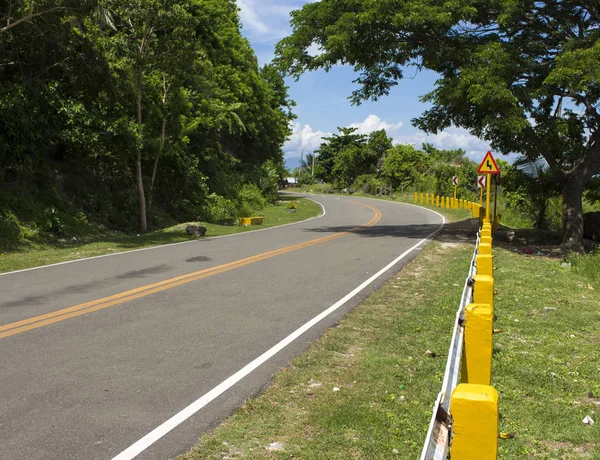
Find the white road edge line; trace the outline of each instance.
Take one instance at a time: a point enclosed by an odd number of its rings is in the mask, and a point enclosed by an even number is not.
[[[116,456],[111,460],[131,460],[208,404],[222,394],[303,334],[342,306],[413,251],[438,233],[446,222],[444,217],[439,214],[442,218],[442,223],[437,230],[407,250],[344,297],[296,330],[267,351],[248,364],[159,426]]]
[[[303,197],[320,205],[322,212],[319,216],[312,217],[301,221],[266,228],[231,234],[205,238],[201,240],[193,240],[154,246],[126,251],[124,251],[73,260],[40,266],[0,273],[0,276],[3,276],[52,267],[74,263],[90,260],[120,255],[138,252],[180,245],[192,243],[196,243],[200,241],[207,241],[224,238],[239,236],[271,230],[303,223],[324,217],[326,214],[326,210],[323,204],[310,197],[307,196]]]

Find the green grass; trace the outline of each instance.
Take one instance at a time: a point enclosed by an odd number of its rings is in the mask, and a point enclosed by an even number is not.
[[[600,459],[600,362],[598,352],[600,348],[600,284],[596,273],[571,267],[563,267],[559,260],[525,256],[502,250],[495,250],[495,280],[498,292],[495,301],[495,313],[497,317],[494,327],[504,331],[494,336],[493,383],[500,393],[501,418],[500,431],[516,433],[514,439],[501,441],[500,458],[585,458]],[[584,425],[581,420],[588,414],[598,423],[593,427]]]
[[[190,240],[195,238],[188,235],[185,230],[187,223],[183,223],[164,229],[138,235],[129,235],[110,237],[101,237],[85,243],[80,243],[67,240],[53,244],[40,244],[28,249],[0,254],[0,272],[4,272],[95,256]],[[321,207],[313,201],[300,198],[292,198],[297,205],[297,209],[295,213],[288,212],[288,206],[291,200],[287,197],[276,205],[269,206],[257,214],[265,217],[263,225],[242,227],[238,226],[226,226],[207,223],[202,223],[207,229],[206,237],[220,236],[276,226],[296,222],[319,215],[321,211]]]
[[[180,459],[261,458],[345,459],[350,458],[418,458],[427,429],[433,403],[440,389],[454,318],[473,248],[472,244],[449,243],[447,236],[425,247],[418,257],[311,346],[309,350],[281,371],[263,394],[249,401],[214,431],[202,436],[198,445]],[[560,260],[528,256],[495,247],[496,319],[494,327],[503,331],[494,335],[493,384],[500,393],[500,431],[515,434],[513,439],[499,439],[501,459],[545,458],[550,459],[600,459],[600,331],[600,287],[592,272],[562,265]],[[586,414],[597,422],[593,427],[581,423]],[[283,450],[268,450],[272,443],[281,443]],[[437,358],[427,357],[426,350],[436,352]]]
[[[575,272],[595,282],[600,282],[600,249],[595,250],[597,251],[585,255],[579,254],[573,254],[568,257],[568,262],[571,263]]]

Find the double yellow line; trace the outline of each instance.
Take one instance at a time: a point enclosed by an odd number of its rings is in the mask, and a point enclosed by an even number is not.
[[[169,279],[130,290],[42,315],[0,326],[0,339],[55,323],[137,299],[181,285],[219,274],[280,255],[319,244],[345,236],[354,230],[350,230],[282,248],[262,253],[242,259],[217,266],[175,277]],[[373,210],[376,215],[366,224],[356,229],[373,226],[380,221],[382,214],[378,209],[363,203],[351,201]]]

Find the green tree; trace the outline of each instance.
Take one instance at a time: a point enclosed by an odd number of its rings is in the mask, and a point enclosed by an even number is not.
[[[367,136],[360,134],[356,134],[357,128],[348,128],[338,127],[339,134],[334,134],[330,137],[325,137],[319,148],[315,153],[318,154],[316,161],[318,168],[315,172],[318,178],[328,182],[334,182],[336,179],[336,174],[345,174],[344,182],[349,178],[346,175],[346,168],[342,165],[336,159],[341,152],[345,151],[345,157],[349,157],[356,154],[366,148]],[[352,156],[352,163],[356,159]],[[337,161],[337,172],[335,171],[336,165]]]
[[[509,169],[502,172],[502,184],[507,201],[512,208],[531,221],[536,229],[548,229],[547,216],[549,206],[552,199],[560,195],[560,188],[554,177],[550,174],[547,163],[543,159],[533,162],[525,158],[519,158]]]
[[[306,71],[348,63],[360,74],[356,81],[360,87],[351,95],[354,102],[382,97],[403,77],[403,68],[410,65],[430,69],[440,74],[435,89],[422,99],[433,106],[413,123],[423,130],[436,133],[450,126],[460,126],[489,141],[501,153],[519,152],[531,160],[543,157],[547,160],[551,172],[562,185],[563,220],[563,247],[569,251],[583,251],[582,195],[588,180],[600,171],[600,115],[597,106],[600,101],[600,15],[597,2],[589,0],[500,0],[496,2],[463,0],[447,2],[412,0],[394,0],[375,2],[368,0],[321,0],[292,13],[292,35],[278,43],[279,63],[297,78]],[[315,57],[306,51],[315,44],[323,51]]]
[[[403,190],[416,185],[422,180],[424,174],[428,168],[428,160],[426,156],[423,152],[416,149],[411,145],[396,145],[387,151],[381,170],[381,175],[391,184],[394,189],[402,188]]]

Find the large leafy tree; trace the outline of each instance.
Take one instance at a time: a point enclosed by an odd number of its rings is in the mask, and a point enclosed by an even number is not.
[[[381,169],[381,174],[392,186],[395,189],[399,188],[406,189],[419,183],[428,167],[429,163],[427,156],[421,151],[417,150],[411,145],[405,145],[401,144],[393,147],[387,151]]]
[[[279,62],[290,74],[299,77],[303,72],[348,63],[357,71],[359,88],[351,95],[354,102],[385,96],[403,75],[404,67],[409,65],[430,69],[441,74],[434,89],[423,98],[433,106],[413,123],[428,132],[437,132],[452,125],[466,128],[473,134],[489,141],[501,153],[519,152],[532,161],[544,156],[552,174],[562,185],[563,221],[563,247],[570,252],[583,250],[582,195],[587,183],[600,169],[600,114],[597,107],[600,102],[600,7],[596,0],[460,0],[452,2],[437,0],[323,0],[307,5],[292,14],[293,34],[278,44]],[[322,50],[317,56],[308,52],[315,43]]]
[[[350,127],[346,128],[342,127],[338,127],[339,134],[334,134],[330,137],[323,138],[323,141],[316,153],[317,168],[315,172],[318,178],[331,183],[337,179],[336,174],[344,174],[345,168],[339,163],[343,161],[340,157],[340,152],[344,152],[344,158],[350,157],[354,162],[354,157],[365,149],[367,142],[367,136],[362,134],[356,134],[357,128]]]

